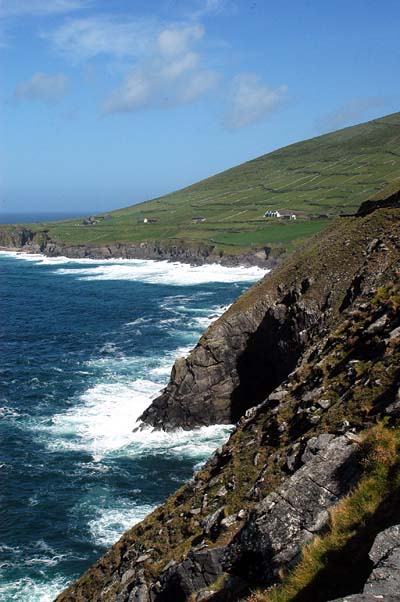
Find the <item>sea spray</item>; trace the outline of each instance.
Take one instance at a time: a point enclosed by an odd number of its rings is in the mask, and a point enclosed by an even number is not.
[[[252,282],[262,274],[258,269],[180,266],[165,262],[76,260],[25,254],[0,253],[0,309],[7,318],[1,325],[0,349],[2,360],[0,373],[1,441],[1,467],[4,516],[1,532],[0,592],[2,600],[24,602],[49,601],[92,563],[128,528],[140,520],[191,475],[229,435],[230,426],[212,426],[193,431],[155,432],[148,428],[133,433],[137,418],[167,382],[173,361],[189,352],[202,332]]]

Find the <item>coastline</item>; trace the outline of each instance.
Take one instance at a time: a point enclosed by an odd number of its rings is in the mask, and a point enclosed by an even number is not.
[[[40,254],[49,257],[66,257],[71,259],[118,260],[131,259],[176,262],[197,266],[217,264],[226,267],[257,267],[267,270],[275,268],[281,261],[280,257],[270,256],[268,247],[238,255],[224,255],[213,253],[212,247],[192,247],[182,244],[171,245],[156,241],[149,243],[131,244],[117,243],[113,245],[101,246],[81,245],[71,246],[53,243],[47,241],[43,244],[23,244],[18,246],[0,245],[0,251],[15,253]]]

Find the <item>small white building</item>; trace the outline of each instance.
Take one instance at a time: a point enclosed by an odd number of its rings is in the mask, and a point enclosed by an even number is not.
[[[276,210],[269,210],[264,213],[264,217],[269,218],[280,218],[281,216],[281,214]]]
[[[297,218],[296,214],[285,214],[280,217],[284,220],[296,220]]]

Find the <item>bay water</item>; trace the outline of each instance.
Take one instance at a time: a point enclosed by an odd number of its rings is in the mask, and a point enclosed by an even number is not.
[[[133,433],[139,416],[167,382],[174,359],[188,353],[206,327],[249,286],[264,274],[259,268],[226,268],[218,265],[194,267],[166,262],[127,260],[112,261],[78,260],[2,252],[0,258],[0,597],[3,602],[48,602],[96,561],[126,530],[139,521],[185,481],[229,435],[230,426],[213,426],[189,432],[180,431],[170,434],[149,429]]]

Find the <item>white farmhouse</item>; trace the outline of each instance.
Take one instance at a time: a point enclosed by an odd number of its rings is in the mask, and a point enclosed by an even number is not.
[[[269,218],[280,218],[281,216],[281,214],[276,210],[269,210],[265,212],[264,217]]]

